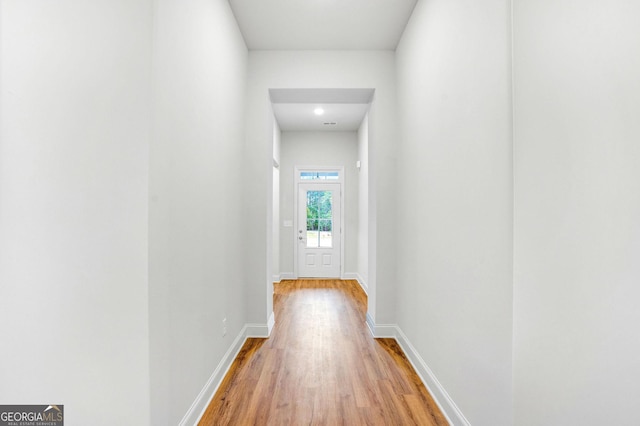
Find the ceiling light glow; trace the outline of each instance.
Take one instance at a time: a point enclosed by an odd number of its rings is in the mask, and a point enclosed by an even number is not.
[[[317,115],[322,115],[324,114],[324,110],[321,108],[319,107],[315,109],[314,112]]]

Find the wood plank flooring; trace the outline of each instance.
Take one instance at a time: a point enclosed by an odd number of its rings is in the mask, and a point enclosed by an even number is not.
[[[248,339],[200,421],[198,426],[223,425],[443,425],[448,424],[394,339],[373,339],[365,324],[366,296],[356,281],[326,280],[288,280],[275,285],[274,306],[276,324],[269,339]]]

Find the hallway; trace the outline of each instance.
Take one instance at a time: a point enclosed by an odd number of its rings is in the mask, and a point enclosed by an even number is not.
[[[640,1],[414,0],[95,0],[24,1],[0,0],[0,336],[0,404],[60,404],[70,425],[195,426],[246,338],[254,338],[250,362],[262,368],[236,372],[237,383],[250,389],[237,398],[232,387],[217,410],[235,422],[252,411],[286,423],[288,419],[331,423],[319,413],[382,420],[395,403],[407,418],[420,416],[411,410],[423,396],[406,376],[395,386],[390,384],[391,341],[372,339],[364,327],[364,306],[349,307],[337,289],[284,291],[285,287],[315,284],[288,280],[278,288],[275,310],[273,282],[300,278],[300,219],[295,167],[345,167],[340,224],[340,279],[357,280],[367,294],[366,323],[374,337],[395,337],[450,424],[457,426],[637,426],[636,406],[640,398],[640,148]],[[331,105],[347,106],[344,92],[353,90],[365,92],[366,119],[356,131],[333,131],[347,122],[332,115]],[[300,131],[278,121],[276,110],[299,103],[318,131]],[[317,318],[328,320],[326,328],[314,329]]]
[[[365,323],[367,297],[355,280],[287,280],[275,285],[274,306],[278,321],[269,339],[248,339],[236,359],[200,422],[200,426],[226,424],[233,425],[262,424],[389,425],[447,425],[445,419],[394,339],[373,339]]]

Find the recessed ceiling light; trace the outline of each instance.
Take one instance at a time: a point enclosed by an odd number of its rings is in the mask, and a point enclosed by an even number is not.
[[[324,114],[324,110],[321,108],[319,107],[315,109],[314,112],[317,115],[322,115]]]

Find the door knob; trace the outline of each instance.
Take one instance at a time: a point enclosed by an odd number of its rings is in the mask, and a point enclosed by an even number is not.
[[[297,237],[300,239],[298,240],[303,240],[303,237],[301,236]]]

